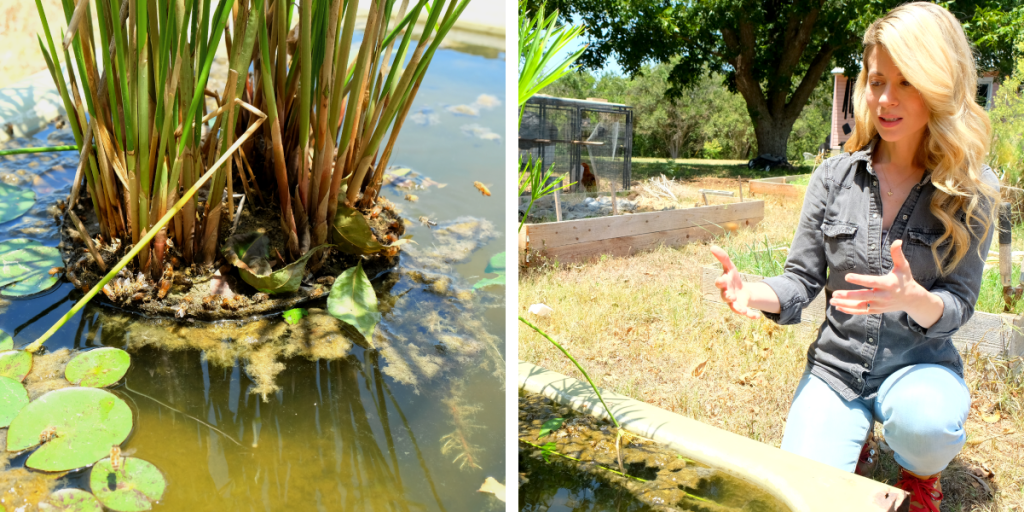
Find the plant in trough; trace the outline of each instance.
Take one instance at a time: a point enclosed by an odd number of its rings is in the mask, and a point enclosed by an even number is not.
[[[128,264],[151,279],[167,281],[184,267],[212,270],[245,204],[274,210],[283,240],[250,260],[235,252],[233,262],[262,259],[261,272],[249,273],[278,282],[280,270],[288,274],[281,287],[267,287],[266,293],[291,292],[295,274],[300,278],[325,262],[324,247],[354,255],[394,256],[399,251],[401,228],[374,236],[366,223],[391,207],[378,195],[395,142],[435,51],[470,0],[372,1],[359,41],[356,28],[358,1],[300,0],[295,11],[283,0],[81,1],[63,0],[67,35],[55,45],[40,0],[36,1],[47,42],[38,41],[64,104],[82,158],[67,210],[103,276],[98,283],[68,278],[89,292],[61,321],[30,347],[35,349]],[[222,91],[211,91],[208,78],[223,35],[229,63],[228,79]],[[100,227],[95,248],[72,210],[87,195]],[[121,257],[108,269],[103,261],[110,253]],[[212,98],[217,107],[207,113],[206,98]],[[61,67],[59,57],[76,65]]]

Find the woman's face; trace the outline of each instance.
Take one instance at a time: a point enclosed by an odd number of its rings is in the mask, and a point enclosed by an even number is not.
[[[923,136],[929,117],[929,110],[918,90],[904,78],[885,48],[877,44],[869,53],[866,64],[868,71],[868,84],[865,90],[866,102],[874,125],[883,140],[890,142],[903,141],[917,143]]]

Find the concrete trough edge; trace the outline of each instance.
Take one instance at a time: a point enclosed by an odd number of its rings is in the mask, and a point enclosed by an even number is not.
[[[796,512],[814,512],[828,510],[834,512],[898,511],[907,509],[909,502],[902,490],[795,455],[739,435],[719,429],[614,392],[602,390],[602,395],[612,412],[626,430],[669,447],[684,456],[711,465],[761,487],[771,493]],[[518,385],[520,390],[544,396],[580,412],[604,419],[610,419],[596,395],[587,383],[520,360],[518,366]]]

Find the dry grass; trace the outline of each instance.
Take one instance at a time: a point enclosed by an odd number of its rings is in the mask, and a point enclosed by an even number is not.
[[[747,321],[718,306],[703,304],[700,297],[700,266],[715,263],[705,243],[678,248],[664,248],[627,258],[606,258],[586,264],[569,265],[552,264],[527,273],[520,279],[519,310],[524,311],[533,303],[543,303],[555,309],[551,317],[533,319],[578,359],[600,386],[776,447],[780,445],[790,401],[805,365],[807,348],[814,337],[814,330],[792,326],[780,327],[766,320]],[[974,403],[968,422],[968,444],[943,475],[945,495],[942,511],[1007,511],[1024,509],[1024,418],[1021,405],[1022,377],[1009,371],[1008,363],[975,354],[965,354],[966,376]],[[766,218],[758,226],[714,241],[733,253],[763,242],[788,246],[799,214],[799,200],[766,199]],[[582,377],[554,347],[530,329],[520,329],[519,358],[578,378]],[[875,479],[893,484],[898,470],[890,456],[884,456]],[[971,470],[983,472],[982,465],[995,475],[980,482],[968,474]],[[1000,411],[1000,419],[992,424],[982,420],[983,415],[992,420],[992,411]],[[983,486],[992,487],[991,496]]]

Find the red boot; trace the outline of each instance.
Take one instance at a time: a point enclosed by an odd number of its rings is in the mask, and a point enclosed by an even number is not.
[[[894,486],[910,493],[910,512],[938,512],[943,496],[940,480],[941,472],[930,476],[920,476],[901,468],[900,478]]]

